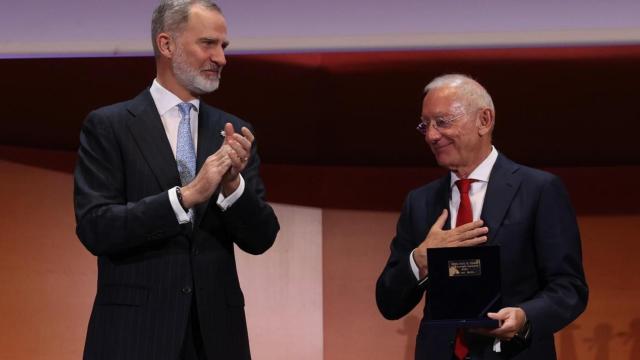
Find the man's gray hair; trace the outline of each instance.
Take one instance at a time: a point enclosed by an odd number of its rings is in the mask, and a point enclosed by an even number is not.
[[[459,93],[463,98],[468,111],[480,108],[490,108],[495,115],[495,108],[491,97],[484,87],[479,83],[477,81],[466,75],[460,74],[445,74],[434,79],[424,88],[423,95],[424,97],[431,90],[443,87],[455,87]]]
[[[188,22],[189,14],[191,7],[195,5],[199,5],[211,10],[214,10],[222,14],[220,7],[215,2],[208,0],[161,0],[160,3],[153,12],[151,24],[151,32],[153,49],[156,56],[159,56],[159,50],[156,43],[156,38],[159,33],[166,32],[172,34],[179,34],[183,26]]]

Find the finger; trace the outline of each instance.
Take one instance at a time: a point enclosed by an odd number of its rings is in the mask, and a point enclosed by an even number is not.
[[[255,138],[251,131],[247,128],[246,127],[242,127],[241,131],[244,137],[251,143],[253,143],[253,142]]]
[[[234,151],[227,145],[223,145],[217,152],[207,158],[203,167],[228,167],[231,161],[229,158],[229,153]]]
[[[501,310],[497,313],[488,313],[487,316],[492,319],[499,321],[499,327],[490,331],[490,335],[503,339],[508,339],[509,337],[508,335],[511,331],[508,326],[504,320],[506,319],[506,315]]]
[[[495,313],[489,313],[486,315],[490,318],[501,321],[501,325],[500,328],[505,329],[510,331],[514,329],[515,321],[515,317],[514,319],[515,314],[512,308],[504,308]]]
[[[484,237],[480,237],[471,239],[463,240],[458,242],[457,245],[461,247],[467,247],[476,246],[485,243],[487,240],[487,236],[482,236]]]
[[[231,159],[233,163],[234,168],[235,168],[240,171],[242,171],[247,163],[248,160],[247,155],[243,150],[240,150],[232,149],[229,156]]]
[[[499,320],[503,319],[502,318],[498,313],[492,312],[488,312],[487,315],[490,319]]]
[[[230,167],[228,166],[232,165],[232,161],[228,156],[222,159],[221,158],[221,163],[222,167]]]
[[[489,335],[500,339],[503,340],[507,340],[509,339],[508,335],[508,331],[505,330],[500,327],[489,331]]]
[[[206,166],[208,168],[224,168],[229,166],[230,160],[227,154],[225,153],[216,153],[208,158],[203,168]]]
[[[231,147],[230,147],[227,156],[230,160],[235,168],[241,165],[242,164],[242,160],[240,155]]]
[[[478,228],[479,228],[484,225],[483,220],[478,220],[471,222],[457,227],[454,229],[458,232],[464,232]]]
[[[246,159],[248,155],[247,151],[242,145],[235,141],[231,141],[230,140],[229,145],[238,156],[238,157],[242,159]]]
[[[208,166],[210,165],[208,164],[214,164],[224,158],[227,157],[226,151],[222,149],[220,149],[213,154],[209,156],[208,156],[203,165],[203,167]]]
[[[225,137],[225,143],[226,143],[232,139],[235,132],[232,124],[230,123],[226,123],[224,127]]]
[[[492,334],[490,334],[492,330],[484,328],[469,328],[467,331],[471,333],[481,334],[482,335],[489,336]]]
[[[438,230],[442,230],[448,216],[448,210],[444,208],[441,214],[431,228],[432,230],[436,229]]]
[[[247,151],[251,148],[252,144],[248,139],[241,135],[237,133],[235,134],[234,135],[233,140],[234,140],[243,146]]]
[[[485,236],[486,236],[488,232],[488,228],[484,227],[483,228],[479,228],[457,234],[456,237],[457,240],[462,241],[469,239]]]
[[[500,339],[503,340],[509,340],[513,338],[517,332],[511,328],[510,327],[506,327],[504,323],[502,323],[500,327],[493,330],[489,333],[490,335]]]
[[[231,148],[225,143],[211,156],[209,157],[226,157]]]

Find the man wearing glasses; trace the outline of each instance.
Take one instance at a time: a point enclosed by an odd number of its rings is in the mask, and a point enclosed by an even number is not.
[[[415,359],[556,359],[553,334],[572,322],[586,307],[588,292],[582,265],[580,238],[575,215],[564,187],[556,176],[514,163],[496,150],[492,143],[495,115],[493,101],[488,93],[479,83],[464,75],[451,74],[437,77],[425,87],[421,120],[417,129],[425,138],[439,165],[450,170],[449,174],[409,193],[398,222],[396,235],[391,244],[391,255],[377,283],[376,297],[379,310],[387,319],[398,319],[410,312],[426,293],[425,315],[418,331]],[[426,285],[428,279],[427,252],[430,248],[480,246],[487,244],[500,246],[502,297],[503,309],[487,315],[500,322],[500,326],[494,330],[480,329],[468,330],[430,327],[425,323],[431,316]]]

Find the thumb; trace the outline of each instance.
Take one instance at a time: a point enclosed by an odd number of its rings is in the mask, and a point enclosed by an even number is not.
[[[490,312],[489,313],[488,311],[487,316],[491,319],[497,320],[501,318],[498,313]]]
[[[447,209],[443,209],[443,211],[431,228],[433,231],[434,229],[441,230],[443,229],[445,223],[448,216],[448,211]]]
[[[224,127],[225,137],[225,143],[227,143],[232,139],[235,132],[233,127],[231,123],[226,123]]]
[[[491,312],[487,313],[487,316],[492,319],[499,320],[506,320],[509,316],[509,312],[507,308],[502,308],[504,309],[501,309],[497,312]]]

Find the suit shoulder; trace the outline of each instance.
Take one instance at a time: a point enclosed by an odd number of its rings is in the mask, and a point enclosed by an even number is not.
[[[539,183],[543,184],[551,182],[560,180],[558,176],[550,172],[530,167],[522,165],[518,165],[519,167],[518,172],[520,172],[523,177],[526,181]]]
[[[130,105],[132,100],[125,101],[103,106],[91,111],[87,116],[85,120],[85,124],[90,122],[98,125],[104,125],[109,122],[117,121],[125,118],[124,114],[128,114],[128,109]]]
[[[131,99],[129,100],[123,101],[112,104],[107,105],[100,107],[93,112],[96,112],[103,113],[107,114],[116,113],[123,111],[127,109],[129,104],[133,101]]]
[[[409,192],[407,196],[407,200],[412,199],[418,198],[423,199],[429,195],[433,194],[441,188],[442,184],[449,178],[445,176],[432,181],[422,186],[413,189]]]
[[[563,194],[567,192],[566,186],[560,177],[550,172],[522,165],[518,165],[514,174],[519,178],[522,189],[526,192],[531,193],[537,193],[541,194],[550,191],[561,193]]]
[[[236,128],[238,129],[244,126],[253,129],[252,125],[248,122],[232,114],[215,107],[207,104],[201,101],[201,109],[206,111],[211,118],[218,119],[223,123],[229,122]]]

